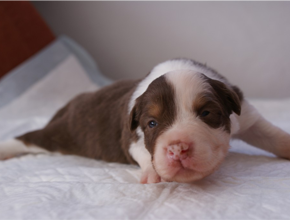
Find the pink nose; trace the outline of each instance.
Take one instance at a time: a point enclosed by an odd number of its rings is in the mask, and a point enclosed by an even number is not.
[[[189,154],[190,146],[191,144],[186,143],[182,142],[174,142],[168,146],[167,149],[167,154],[170,159],[177,160],[183,160],[187,158]]]

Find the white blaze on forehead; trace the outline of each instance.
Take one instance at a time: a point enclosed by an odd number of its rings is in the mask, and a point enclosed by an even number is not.
[[[202,73],[209,77],[209,78],[216,79],[222,81],[224,80],[215,73],[213,72],[208,68],[200,64],[198,65],[193,62],[194,61],[183,59],[177,59],[175,60],[169,60],[159,64],[155,67],[153,69],[148,76],[141,81],[130,99],[128,111],[129,111],[129,114],[133,108],[136,99],[144,93],[152,81],[153,81],[159,77],[169,72],[173,72],[185,70],[190,70],[197,73],[197,72]],[[178,75],[177,73],[177,77],[178,79]]]
[[[177,122],[184,119],[185,121],[188,117],[192,117],[194,112],[193,109],[193,104],[195,99],[197,95],[205,91],[209,88],[209,85],[205,82],[201,76],[201,74],[194,71],[188,70],[177,71],[171,72],[166,74],[166,79],[171,83],[174,88],[175,94],[175,101],[177,109]]]

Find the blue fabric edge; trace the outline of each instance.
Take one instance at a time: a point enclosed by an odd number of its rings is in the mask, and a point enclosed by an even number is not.
[[[96,63],[86,50],[70,38],[64,35],[63,35],[58,38],[75,56],[76,56],[83,67],[86,71],[91,80],[96,84],[100,86],[105,86],[110,84],[114,81],[110,79],[101,74],[101,72],[97,66]]]

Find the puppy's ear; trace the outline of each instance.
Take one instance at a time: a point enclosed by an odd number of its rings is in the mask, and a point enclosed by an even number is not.
[[[229,115],[233,112],[237,114],[238,115],[240,115],[241,111],[241,104],[242,94],[238,88],[236,87],[232,87],[232,88],[221,82],[217,80],[211,79],[205,76],[206,80],[211,86],[213,90],[214,95],[216,96],[228,115]]]
[[[140,97],[136,99],[135,104],[133,108],[130,113],[129,120],[129,127],[131,131],[132,131],[136,130],[139,125],[139,121],[141,114],[141,97]]]

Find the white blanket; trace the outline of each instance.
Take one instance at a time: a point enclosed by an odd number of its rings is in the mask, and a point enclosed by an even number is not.
[[[51,155],[28,155],[0,162],[0,219],[7,219],[290,219],[290,161],[274,157],[272,154],[251,147],[239,141],[233,141],[231,150],[221,167],[215,173],[201,181],[192,184],[172,183],[163,183],[144,185],[138,184],[141,173],[137,166],[103,162],[75,156]],[[9,139],[30,130],[42,127],[59,107],[80,92],[98,89],[88,78],[74,56],[70,56],[47,76],[33,86],[21,96],[5,107],[0,110],[0,140]],[[290,132],[290,100],[270,101],[257,100],[252,102],[261,112],[267,118],[278,126]]]

